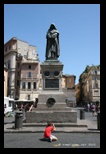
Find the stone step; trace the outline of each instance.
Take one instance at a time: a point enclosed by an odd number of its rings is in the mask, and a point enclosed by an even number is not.
[[[54,106],[50,107],[44,106],[39,107],[41,106],[38,107],[33,110],[66,110],[71,109],[69,108],[65,109],[67,108],[64,106],[59,107],[61,106]]]
[[[72,123],[55,123],[53,124],[57,127],[89,127],[85,124],[82,124]],[[24,121],[23,126],[24,127],[44,127],[48,124],[46,123],[25,123]]]

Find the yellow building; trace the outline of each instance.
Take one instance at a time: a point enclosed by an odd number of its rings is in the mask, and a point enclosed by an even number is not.
[[[79,82],[76,86],[75,84],[75,90],[76,98],[76,102],[77,104],[80,103],[80,98],[81,100],[80,95],[80,86]]]
[[[80,90],[81,102],[85,104],[87,104],[89,102],[100,102],[100,66],[94,66],[88,67],[87,65],[86,70],[86,71],[81,74],[80,78],[79,82],[80,80]]]
[[[71,106],[75,106],[76,104],[76,99],[75,88],[75,84],[76,76],[74,75],[64,74],[66,75],[62,75],[62,79],[61,82],[62,86],[62,90],[64,93],[69,103],[69,107],[71,104]]]

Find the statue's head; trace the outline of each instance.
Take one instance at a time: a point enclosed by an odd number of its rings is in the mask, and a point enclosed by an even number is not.
[[[55,24],[53,22],[50,26],[51,31],[52,29],[56,29]]]

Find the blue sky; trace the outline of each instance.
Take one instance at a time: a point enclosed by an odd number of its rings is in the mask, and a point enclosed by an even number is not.
[[[75,82],[77,85],[79,78],[80,74],[84,71],[87,65],[91,66],[94,65],[99,65],[100,63],[100,4],[4,4],[4,44],[8,41],[13,37],[17,37],[17,38],[26,42],[30,45],[36,46],[37,48],[37,52],[39,55],[40,63],[44,62],[45,60],[46,42],[46,35],[47,31],[49,28],[51,23],[54,23],[56,27],[59,32],[60,51],[60,55],[58,59],[64,65],[63,70],[63,74],[67,74],[74,75],[76,76],[76,80]]]

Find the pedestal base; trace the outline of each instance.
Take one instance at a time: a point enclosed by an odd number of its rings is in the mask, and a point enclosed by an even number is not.
[[[59,110],[55,111],[38,111],[26,112],[26,123],[45,123],[46,121],[46,124],[48,120],[49,121],[56,123],[65,123],[69,122],[73,123],[77,123],[77,112],[73,110],[72,111],[62,110],[61,111]]]
[[[39,102],[38,100],[37,111],[39,109],[41,110],[45,109],[43,110],[48,109],[46,110],[54,109],[52,110],[56,109],[60,110],[58,109],[65,109],[66,107],[66,97],[62,91],[42,91],[42,93],[40,93],[38,98]]]

